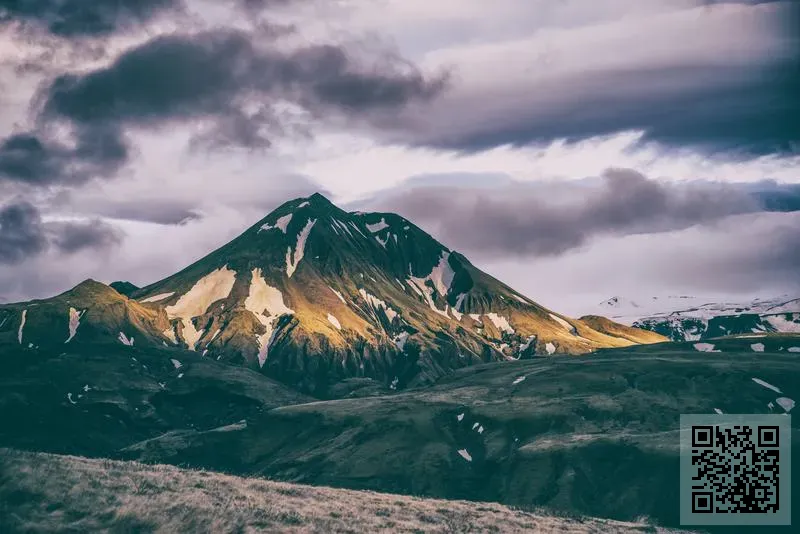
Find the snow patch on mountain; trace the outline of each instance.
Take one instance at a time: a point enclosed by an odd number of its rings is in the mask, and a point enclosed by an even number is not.
[[[398,350],[403,351],[406,343],[410,335],[409,333],[404,331],[397,335],[393,340]]]
[[[282,315],[295,313],[284,303],[283,296],[280,290],[267,284],[260,268],[253,268],[248,297],[245,300],[244,305],[246,310],[251,312],[265,328],[265,332],[256,338],[259,347],[258,358],[259,364],[262,368],[266,360],[269,347],[273,339],[275,321]]]
[[[749,345],[754,352],[764,352],[765,346],[763,343],[757,343]]]
[[[461,449],[457,451],[458,454],[468,462],[472,462],[472,457],[466,449]]]
[[[338,291],[329,286],[329,288],[337,297],[342,303],[347,304],[347,303],[344,297],[341,292]]]
[[[505,316],[501,316],[493,312],[485,314],[498,330],[511,334],[515,333],[514,328],[510,324],[508,320]]]
[[[550,313],[550,317],[561,325],[565,329],[573,335],[577,335],[577,331],[575,327],[562,318]]]
[[[378,235],[374,236],[376,241],[385,249],[386,249],[386,245],[388,241],[389,238],[387,234],[387,237],[383,240],[382,241]]]
[[[228,297],[236,281],[236,272],[225,266],[215,270],[198,280],[187,293],[181,296],[175,304],[164,308],[169,319],[180,319],[183,325],[182,337],[187,344],[190,350],[194,350],[203,332],[195,329],[192,318],[204,315],[213,303]]]
[[[21,318],[21,322],[18,331],[18,340],[19,344],[22,344],[23,340],[23,332],[26,321],[27,312],[28,310],[26,309],[22,311]]]
[[[454,309],[460,312],[462,309],[463,303],[467,295],[467,293],[460,293],[457,297],[454,305]]]
[[[298,205],[296,209],[300,209],[302,208],[310,205],[310,202],[308,201],[303,201]]]
[[[366,291],[364,288],[359,289],[359,293],[366,302],[376,311],[379,309],[383,309],[389,321],[393,321],[396,316],[398,316],[398,312],[393,309],[384,301]]]
[[[381,218],[380,222],[372,224],[366,224],[367,229],[372,233],[375,233],[389,227],[384,218]]]
[[[550,342],[548,342],[545,346],[546,351],[548,355],[552,355],[556,352],[556,348],[554,344]]]
[[[272,229],[279,229],[285,234],[286,234],[288,226],[294,214],[290,213],[277,219],[274,225],[266,224],[261,226],[258,232],[271,230]]]
[[[433,267],[432,272],[425,278],[432,282],[440,296],[446,297],[455,275],[455,273],[449,263],[450,252],[443,252],[437,265]]]
[[[80,324],[80,320],[83,313],[84,312],[80,312],[74,308],[70,307],[69,310],[69,336],[65,343],[69,343],[75,336],[78,328]]]
[[[181,368],[183,365],[179,360],[175,359],[172,359],[170,360],[176,370]]]
[[[306,225],[298,235],[297,240],[293,256],[291,251],[291,247],[287,247],[286,260],[286,272],[288,277],[291,277],[297,268],[299,262],[303,259],[305,251],[305,245],[311,231],[316,222],[316,219],[309,219]]]
[[[129,346],[133,346],[134,344],[134,338],[132,337],[128,338],[123,332],[119,332],[118,336],[118,340],[124,345]]]
[[[343,329],[342,328],[340,323],[336,317],[329,313],[328,312],[327,317],[328,321],[336,328],[339,330]]]
[[[162,293],[140,300],[141,303],[147,303],[158,302],[166,299],[170,297],[175,294],[174,290],[173,292]]]

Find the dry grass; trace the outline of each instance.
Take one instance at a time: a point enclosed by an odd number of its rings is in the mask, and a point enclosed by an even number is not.
[[[430,499],[282,483],[253,478],[242,478],[204,471],[188,470],[167,466],[22,452],[0,449],[0,532],[153,532],[176,533],[230,532],[234,533],[263,532],[331,533],[422,532],[458,533],[465,532],[532,532],[575,533],[598,532],[662,532],[649,526],[600,520],[557,517],[522,512],[498,504]]]

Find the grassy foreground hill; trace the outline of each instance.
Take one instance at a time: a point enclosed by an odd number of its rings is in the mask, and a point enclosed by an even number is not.
[[[245,532],[317,532],[321,533],[376,532],[419,533],[489,532],[590,533],[676,532],[640,524],[586,518],[564,517],[524,512],[493,503],[450,501],[299,485],[164,466],[15,451],[0,448],[0,531],[9,534],[19,532],[162,532],[166,533]]]

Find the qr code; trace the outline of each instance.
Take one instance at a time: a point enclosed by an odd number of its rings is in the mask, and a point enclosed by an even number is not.
[[[692,445],[691,460],[696,473],[692,478],[692,513],[774,513],[779,511],[779,484],[780,470],[779,427],[738,425],[728,428],[710,425],[692,426]]]
[[[758,516],[775,518],[789,513],[789,506],[781,493],[789,491],[784,479],[789,477],[788,464],[789,444],[782,442],[790,439],[786,424],[788,417],[775,416],[717,416],[690,424],[685,429],[682,415],[682,431],[681,456],[682,500],[687,500],[687,506],[682,502],[682,524],[685,512],[695,520],[693,524],[735,524],[716,520],[702,521],[703,516],[753,517]],[[763,420],[746,422],[755,417]],[[764,422],[763,417],[774,418]]]

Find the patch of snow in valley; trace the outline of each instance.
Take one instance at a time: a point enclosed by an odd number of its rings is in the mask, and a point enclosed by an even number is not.
[[[23,338],[23,330],[26,322],[27,310],[28,309],[26,309],[22,311],[21,318],[21,322],[18,331],[18,340],[19,344],[22,344]]]
[[[555,345],[553,343],[549,342],[544,346],[548,355],[551,355],[555,353],[556,349]]]
[[[90,384],[85,384],[82,389],[83,389],[84,392],[88,392],[93,389],[88,385]]]
[[[522,376],[517,378],[512,382],[512,385],[516,385],[524,381],[527,377],[526,376]]]
[[[756,383],[764,387],[772,390],[778,393],[782,393],[782,391],[778,388],[758,378],[753,377],[750,379]]]
[[[472,430],[474,430],[478,428],[479,424],[478,422],[475,422],[472,427]]]
[[[291,247],[287,247],[286,260],[286,272],[288,277],[291,277],[296,270],[305,253],[305,245],[312,229],[316,222],[316,219],[309,219],[306,225],[298,235],[297,240],[293,256],[291,251]]]
[[[719,350],[715,350],[715,345],[708,343],[696,343],[692,346],[696,351],[703,352],[722,352]]]
[[[132,337],[128,338],[123,332],[119,332],[118,336],[118,340],[124,345],[129,346],[133,346],[134,344],[134,338]]]
[[[457,297],[454,306],[454,310],[461,312],[463,303],[467,295],[467,293],[460,293]]]
[[[340,323],[336,317],[329,313],[328,312],[327,317],[328,321],[336,328],[339,330],[343,329],[342,328]]]
[[[181,373],[177,375],[178,380],[179,379],[183,377],[184,375],[184,373]]]
[[[172,359],[170,360],[176,370],[181,368],[182,367],[182,363],[178,360],[176,359]]]
[[[75,336],[78,328],[80,324],[80,320],[84,312],[80,312],[74,308],[70,307],[69,310],[69,336],[65,343],[69,343]]]
[[[163,293],[152,296],[139,301],[139,302],[144,303],[149,303],[161,301],[166,299],[170,297],[175,294],[174,290],[173,292]]]
[[[785,413],[789,413],[795,406],[795,402],[793,399],[785,397],[779,397],[775,401],[784,409]]]
[[[715,413],[719,414],[723,414],[723,411],[717,408],[714,408]]]
[[[789,353],[790,352],[795,353],[800,353],[800,347],[791,347],[787,349]]]
[[[390,385],[390,389],[395,390],[396,390],[399,382],[399,379],[396,375],[392,381]]]
[[[385,222],[384,218],[381,218],[380,222],[372,224],[366,224],[367,229],[372,233],[376,233],[390,226]]]
[[[765,344],[761,343],[750,344],[751,349],[755,352],[764,352],[765,348]]]
[[[511,334],[515,333],[514,328],[510,324],[507,318],[503,316],[498,315],[497,313],[492,312],[485,315],[494,325],[499,331],[504,332]]]
[[[70,403],[74,405],[78,403],[74,401],[72,395],[71,391],[70,393],[67,393],[67,398]]]
[[[267,284],[260,268],[253,268],[248,297],[245,300],[244,305],[246,310],[251,312],[265,328],[265,332],[256,338],[259,347],[258,358],[259,364],[262,368],[267,358],[268,350],[274,338],[274,325],[281,315],[295,313],[284,302],[281,291]]]
[[[457,451],[459,455],[467,461],[472,463],[472,457],[468,452],[466,449],[461,449]]]
[[[386,243],[387,243],[389,238],[388,236],[383,240],[381,240],[379,236],[374,236],[376,241],[385,249],[386,249]]]
[[[466,414],[462,413],[458,415],[457,414],[457,419],[459,422],[462,421],[465,415]]]
[[[275,225],[265,224],[260,227],[259,232],[263,230],[266,231],[273,229],[279,229],[285,234],[286,234],[288,226],[292,218],[293,214],[291,213],[280,217],[277,219]]]
[[[461,321],[463,314],[457,311],[456,308],[451,308],[450,311],[453,316],[457,321]]]

